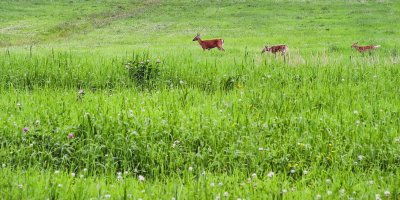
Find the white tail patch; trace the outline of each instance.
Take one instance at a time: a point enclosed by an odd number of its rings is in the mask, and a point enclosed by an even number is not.
[[[221,38],[222,44],[224,44],[224,40],[222,39]]]
[[[378,48],[382,46],[380,45],[377,45],[373,47]]]

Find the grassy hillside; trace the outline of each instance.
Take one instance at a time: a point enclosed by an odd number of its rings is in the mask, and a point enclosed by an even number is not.
[[[399,199],[400,131],[399,127],[400,83],[399,29],[400,3],[387,0],[371,1],[162,1],[0,1],[0,153],[0,195],[6,199],[199,199],[374,199]],[[191,40],[200,32],[203,38],[224,38],[225,53],[213,50],[203,52],[198,43]],[[283,44],[289,45],[289,54],[286,58],[260,53],[264,45]],[[349,47],[355,42],[362,44],[378,44],[382,47],[371,53],[360,54]]]

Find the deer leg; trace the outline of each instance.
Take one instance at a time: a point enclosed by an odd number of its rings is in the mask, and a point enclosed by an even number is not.
[[[284,58],[284,62],[286,62],[286,53],[284,52],[282,52],[282,54]]]

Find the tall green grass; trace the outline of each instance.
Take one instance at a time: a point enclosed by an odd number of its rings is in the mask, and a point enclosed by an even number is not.
[[[251,2],[155,1],[102,1],[97,5],[86,1],[52,2],[0,2],[0,27],[0,155],[0,193],[4,199],[213,199],[398,199],[400,153],[399,116],[399,58],[396,34],[398,25],[391,22],[398,19],[396,1],[258,1]],[[221,37],[225,39],[225,53],[214,50],[203,52],[197,43],[190,41],[198,31],[204,38]],[[260,53],[264,44],[288,43],[290,51],[287,58]],[[369,54],[360,54],[349,48],[355,42],[381,44],[381,48]],[[59,15],[65,8],[72,8]]]

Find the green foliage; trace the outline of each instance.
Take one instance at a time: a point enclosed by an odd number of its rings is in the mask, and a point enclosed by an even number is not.
[[[134,60],[132,61],[128,61],[125,65],[126,69],[128,70],[129,76],[136,84],[136,85],[142,89],[147,88],[151,89],[157,86],[157,82],[159,82],[160,76],[160,62],[158,59],[155,63],[151,63],[147,56],[147,58],[142,59],[136,56],[134,56]]]

